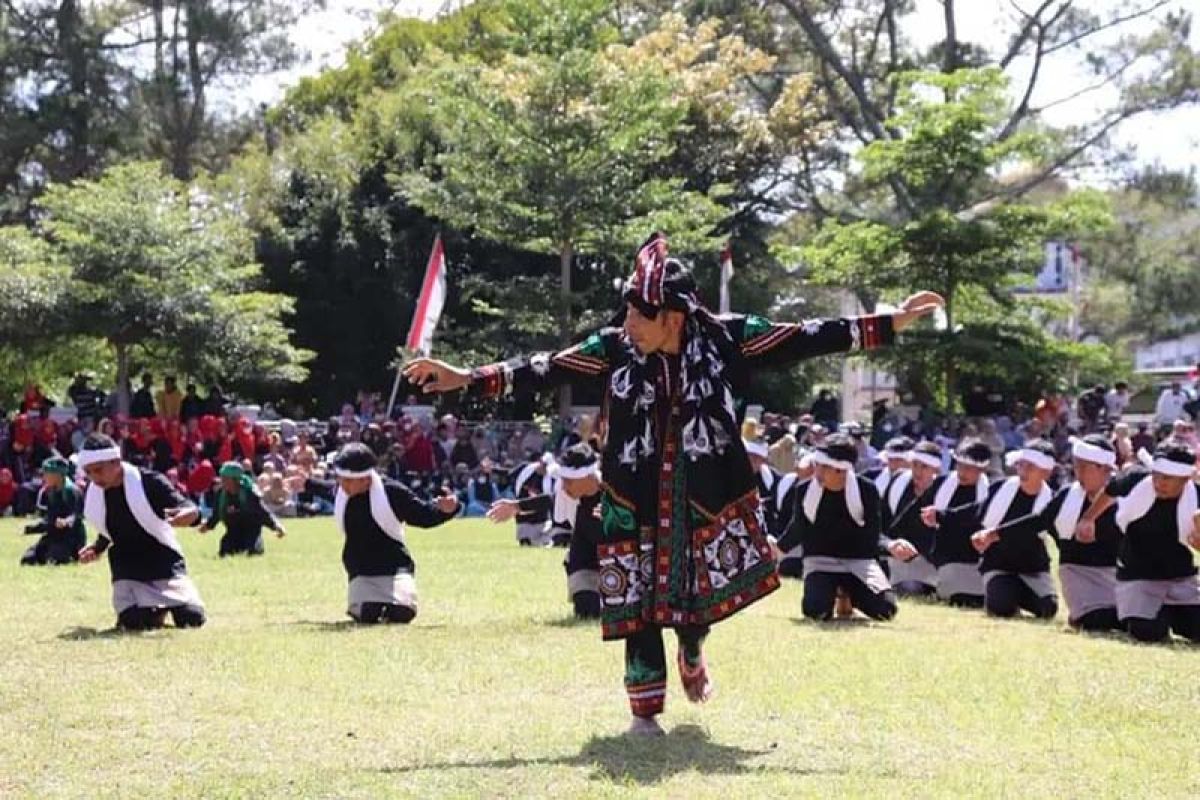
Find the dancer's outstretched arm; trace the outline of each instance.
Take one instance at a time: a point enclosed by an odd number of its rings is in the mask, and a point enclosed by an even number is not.
[[[408,381],[422,386],[424,393],[445,392],[466,389],[473,396],[487,398],[506,396],[516,392],[522,393],[547,391],[565,382],[584,384],[601,380],[608,371],[612,356],[620,340],[620,330],[613,328],[594,333],[579,344],[558,352],[545,352],[522,356],[473,369],[455,366],[430,358],[417,358],[404,367],[404,376]]]
[[[831,354],[873,349],[892,344],[896,334],[916,321],[943,306],[945,301],[934,292],[919,292],[907,298],[896,313],[853,317],[811,320],[798,323],[777,323],[753,316],[735,316],[727,319],[730,331],[740,343],[743,354],[756,366],[785,366],[801,360]]]

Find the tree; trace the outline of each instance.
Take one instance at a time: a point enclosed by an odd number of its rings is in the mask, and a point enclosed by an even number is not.
[[[0,222],[26,218],[29,203],[46,183],[96,174],[130,137],[133,128],[121,109],[130,84],[117,63],[119,48],[109,40],[119,8],[116,2],[83,3],[78,0],[6,0],[0,3]]]
[[[1052,346],[1043,326],[1011,293],[1019,283],[1031,283],[1045,241],[1054,238],[1074,239],[1102,230],[1109,220],[1106,200],[1096,192],[1069,192],[1056,201],[1038,205],[1008,201],[995,203],[984,216],[952,211],[968,208],[981,196],[995,196],[1005,185],[992,177],[1004,165],[1038,157],[1047,145],[1046,138],[1032,133],[1009,137],[994,136],[1007,114],[1004,76],[996,69],[959,69],[952,73],[916,72],[901,77],[894,115],[885,121],[894,136],[868,144],[859,154],[861,189],[881,191],[902,184],[914,211],[897,221],[826,221],[805,250],[816,280],[843,286],[868,287],[874,292],[922,287],[936,290],[946,298],[946,330],[921,335],[919,348],[906,348],[903,358],[882,356],[906,380],[920,403],[942,402],[950,410],[957,399],[958,372],[1011,386],[1023,375],[1044,375],[1051,369],[1049,357],[1084,359],[1089,353]]]
[[[287,69],[303,55],[290,38],[290,29],[300,16],[323,4],[323,0],[152,0],[136,0],[135,7],[121,23],[126,36],[139,46],[132,57],[153,64],[151,73],[141,81],[150,130],[149,153],[163,158],[176,178],[187,181],[194,176],[197,164],[219,160],[228,147],[225,138],[239,139],[239,130],[217,114],[209,92],[224,82]]]
[[[283,380],[300,379],[307,354],[289,346],[281,318],[291,307],[288,299],[253,291],[260,270],[252,261],[251,237],[229,197],[211,196],[162,175],[157,164],[137,163],[114,168],[99,179],[52,186],[39,202],[40,238],[8,229],[0,240],[11,243],[3,252],[10,281],[25,282],[31,302],[17,302],[16,314],[37,313],[41,320],[37,335],[43,338],[95,337],[113,348],[121,410],[128,409],[128,383],[134,350],[158,347],[169,363],[200,370],[203,377],[256,374]]]
[[[414,202],[437,217],[532,251],[555,253],[559,259],[558,344],[566,347],[573,332],[572,273],[578,254],[611,252],[622,246],[630,248],[650,231],[661,227],[685,245],[704,239],[721,212],[707,195],[690,190],[681,179],[654,173],[673,150],[673,133],[681,129],[688,106],[662,71],[624,64],[596,46],[617,41],[619,33],[608,20],[609,3],[599,0],[574,0],[568,3],[531,3],[513,7],[514,36],[541,48],[511,52],[494,68],[471,60],[444,60],[421,90],[431,106],[442,150],[429,169],[407,173],[399,184]],[[565,390],[560,405],[564,414],[571,401]]]

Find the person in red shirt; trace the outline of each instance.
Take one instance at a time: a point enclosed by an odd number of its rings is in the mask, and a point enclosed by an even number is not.
[[[16,496],[17,486],[14,480],[12,471],[6,468],[0,468],[0,517],[12,510]]]
[[[404,463],[408,471],[423,474],[432,473],[436,467],[434,446],[432,442],[419,426],[414,426],[405,445]]]
[[[204,459],[188,474],[186,484],[187,494],[193,499],[198,501],[200,497],[213,488],[216,477],[216,472],[211,461]]]

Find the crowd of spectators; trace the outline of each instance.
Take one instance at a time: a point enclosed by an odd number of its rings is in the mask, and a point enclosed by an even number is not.
[[[327,478],[329,457],[342,445],[353,440],[367,445],[378,455],[381,471],[427,497],[456,492],[469,515],[483,515],[487,499],[511,495],[510,484],[521,466],[547,452],[560,453],[592,432],[590,418],[535,423],[502,421],[489,417],[473,422],[435,413],[410,398],[389,418],[378,394],[364,392],[328,420],[281,420],[268,409],[247,413],[229,405],[218,386],[202,398],[192,383],[180,390],[174,377],[167,376],[156,390],[153,375],[145,374],[131,398],[129,415],[117,413],[113,399],[92,386],[92,375],[78,374],[68,391],[74,413],[50,414],[55,404],[36,386],[28,385],[19,408],[0,417],[0,513],[33,514],[41,483],[40,464],[54,454],[70,459],[90,431],[107,433],[119,443],[128,462],[161,472],[202,506],[208,507],[220,465],[237,460],[254,475],[268,507],[279,516],[326,514],[332,511],[327,502],[305,489],[309,478]],[[1033,403],[1002,408],[981,388],[975,387],[964,396],[965,416],[951,420],[923,410],[876,404],[870,427],[842,422],[836,398],[824,390],[807,409],[791,414],[767,413],[760,416],[774,468],[791,472],[800,456],[836,429],[849,433],[859,445],[861,470],[874,466],[885,441],[899,435],[939,442],[947,454],[961,438],[977,438],[992,447],[994,474],[1003,474],[1003,454],[1038,436],[1052,441],[1065,464],[1072,436],[1103,431],[1112,438],[1122,465],[1167,435],[1197,443],[1192,417],[1200,408],[1194,394],[1179,383],[1163,391],[1154,418],[1132,426],[1124,420],[1130,390],[1120,382],[1111,389],[1096,386],[1072,398],[1050,392]]]

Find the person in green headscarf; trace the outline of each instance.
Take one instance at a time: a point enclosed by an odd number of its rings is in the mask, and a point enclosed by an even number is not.
[[[262,532],[264,525],[275,531],[277,537],[282,538],[286,533],[284,527],[272,513],[263,506],[261,498],[253,479],[239,463],[231,461],[223,464],[218,473],[221,485],[217,492],[212,513],[199,529],[202,534],[215,528],[219,523],[224,522],[227,531],[220,541],[219,553],[221,557],[238,554],[262,555],[264,551]]]
[[[39,506],[44,509],[43,521],[25,527],[26,534],[42,534],[41,538],[25,552],[21,559],[21,565],[69,564],[78,560],[78,551],[86,545],[86,534],[82,512],[82,495],[71,478],[73,467],[66,459],[56,456],[48,459],[42,464],[43,492]]]

